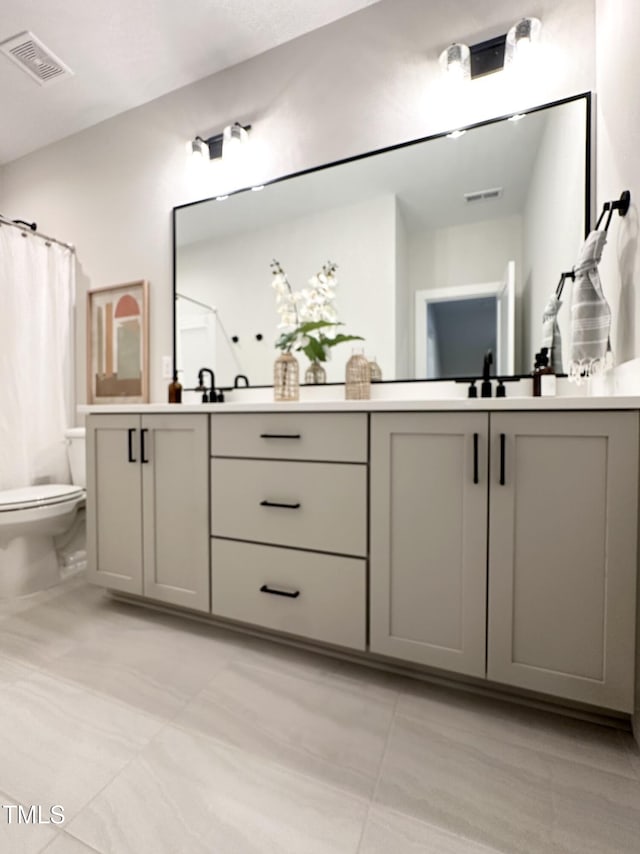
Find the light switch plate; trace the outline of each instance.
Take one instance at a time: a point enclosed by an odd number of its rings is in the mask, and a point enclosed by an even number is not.
[[[172,379],[173,375],[173,370],[172,357],[166,355],[162,357],[162,375],[163,379]]]

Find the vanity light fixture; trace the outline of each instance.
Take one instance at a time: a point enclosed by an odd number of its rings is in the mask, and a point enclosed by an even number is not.
[[[453,43],[440,54],[439,61],[442,70],[449,80],[453,82],[461,82],[470,78],[470,50],[467,45],[460,43]]]
[[[228,194],[226,195],[222,195],[215,197],[215,200],[218,201],[224,201],[228,199],[229,198]]]
[[[466,130],[459,129],[451,132],[452,133],[447,134],[447,138],[453,139],[457,139],[466,134]]]
[[[464,80],[473,79],[501,70],[509,65],[518,64],[530,53],[532,46],[540,39],[541,23],[538,18],[527,17],[520,20],[506,33],[470,46],[460,43],[453,43],[440,54],[439,61],[443,72],[448,79]]]
[[[254,186],[250,189],[254,192],[256,192],[261,191],[265,189],[265,185],[256,185],[258,186]]]
[[[526,117],[526,113],[519,113],[513,115],[508,118],[508,121],[516,123],[520,121]]]
[[[506,35],[505,58],[505,66],[521,61],[529,56],[532,47],[539,41],[541,28],[541,23],[539,19],[534,17],[525,17],[512,26]]]
[[[237,122],[231,125],[226,126],[222,132],[209,137],[205,139],[197,135],[191,142],[191,150],[192,154],[211,160],[232,156],[248,141],[248,132],[252,125],[242,125]]]

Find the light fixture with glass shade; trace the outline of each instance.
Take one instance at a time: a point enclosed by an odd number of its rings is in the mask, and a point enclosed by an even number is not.
[[[222,132],[211,136],[205,139],[197,135],[189,144],[190,152],[195,156],[210,160],[221,158],[233,159],[248,140],[248,132],[252,125],[243,125],[237,122],[231,125],[226,126]]]
[[[468,46],[459,42],[453,43],[440,54],[439,61],[444,77],[451,81],[473,80],[502,70],[510,65],[525,66],[527,59],[535,53],[535,45],[539,41],[541,29],[541,21],[534,17],[524,17],[514,24],[508,32]]]
[[[469,79],[470,75],[470,51],[467,45],[460,43],[453,43],[440,54],[439,61],[441,68],[449,80],[453,82],[462,82]]]
[[[526,61],[530,54],[532,49],[540,38],[541,26],[541,22],[538,18],[532,17],[526,17],[521,19],[511,27],[506,36],[505,57],[505,66]]]

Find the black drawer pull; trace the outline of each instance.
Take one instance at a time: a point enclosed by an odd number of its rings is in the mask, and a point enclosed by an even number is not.
[[[141,428],[141,463],[147,464],[149,460],[145,458],[145,435],[148,431],[148,428]]]
[[[259,438],[266,439],[301,439],[301,434],[279,434],[261,433]]]
[[[505,485],[505,467],[506,445],[506,436],[503,432],[500,435],[500,472],[499,481],[500,485]]]
[[[271,502],[267,500],[260,501],[260,506],[266,507],[270,507],[292,509],[298,509],[301,507],[301,503],[299,502],[293,504],[285,503]]]
[[[275,589],[271,588],[265,584],[260,587],[260,592],[290,598],[298,598],[300,595],[300,591],[298,590],[291,592],[280,590]]]
[[[473,437],[473,451],[474,455],[473,466],[473,484],[479,484],[478,459],[478,450],[479,434],[474,432]]]
[[[133,454],[133,436],[136,431],[136,428],[129,428],[127,432],[128,432],[128,462],[133,463],[137,462]]]

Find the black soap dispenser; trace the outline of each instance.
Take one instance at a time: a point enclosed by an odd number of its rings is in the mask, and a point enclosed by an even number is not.
[[[493,362],[493,355],[491,350],[487,350],[485,354],[483,364],[483,381],[481,385],[481,398],[488,398],[492,397],[492,384],[490,378],[490,367]]]
[[[549,348],[543,347],[539,353],[535,356],[535,365],[533,375],[533,397],[548,396],[555,396],[556,392],[556,376],[550,364],[549,355]]]

